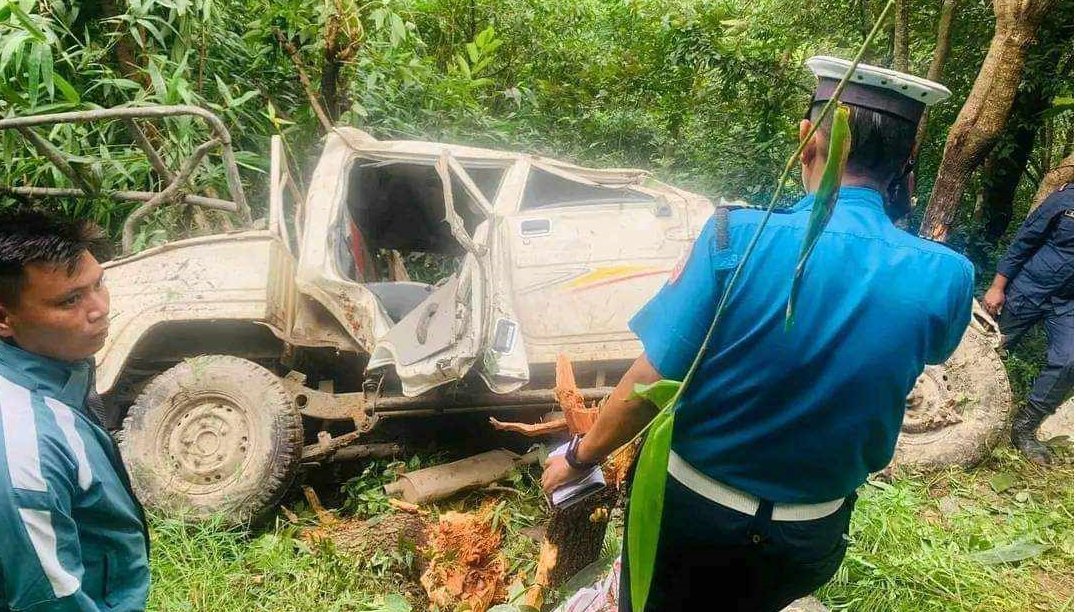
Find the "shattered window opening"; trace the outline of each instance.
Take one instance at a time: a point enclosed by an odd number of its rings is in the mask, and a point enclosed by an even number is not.
[[[573,181],[537,168],[531,168],[522,199],[522,209],[529,209],[634,203],[653,203],[655,198],[647,194],[627,188],[616,188]]]
[[[441,180],[432,164],[396,161],[364,163],[360,161],[352,166],[349,172],[347,195],[347,217],[341,224],[342,243],[346,248],[338,249],[341,267],[354,280],[365,283],[408,279],[432,285],[457,273],[464,251],[445,220],[444,196]],[[492,203],[508,167],[464,163],[463,166],[482,194]],[[458,178],[452,175],[452,192],[456,211],[463,220],[466,231],[472,235],[484,217],[476,212],[480,208]]]

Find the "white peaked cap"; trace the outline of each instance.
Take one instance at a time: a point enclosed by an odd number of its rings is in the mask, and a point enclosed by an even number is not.
[[[858,64],[840,98],[841,102],[899,116],[917,122],[924,108],[951,97],[951,91],[939,83],[901,72],[864,64]],[[829,100],[837,85],[852,65],[851,61],[829,56],[814,56],[806,61],[806,65],[818,79],[818,86],[815,96],[815,101]]]

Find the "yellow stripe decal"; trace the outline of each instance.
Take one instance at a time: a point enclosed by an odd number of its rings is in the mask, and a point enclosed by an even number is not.
[[[603,285],[638,277],[668,272],[668,270],[651,266],[637,265],[619,265],[598,268],[574,279],[565,285],[576,290],[593,286]]]

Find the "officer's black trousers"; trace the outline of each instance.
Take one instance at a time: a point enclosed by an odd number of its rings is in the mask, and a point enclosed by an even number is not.
[[[1063,310],[1059,313],[1057,308],[1048,302],[1039,306],[1020,296],[1011,296],[1005,303],[998,322],[1007,346],[1014,343],[1039,321],[1043,321],[1048,341],[1046,362],[1035,381],[1028,398],[1029,408],[1042,416],[1052,414],[1057,408],[1073,391],[1073,330],[1074,321],[1071,309]]]
[[[847,530],[855,499],[853,494],[837,512],[821,519],[795,522],[770,520],[772,504],[765,501],[755,517],[718,505],[686,488],[670,476],[667,485],[654,575],[645,609],[655,611],[726,611],[778,611],[796,599],[808,595],[828,581],[839,568],[847,547]],[[619,606],[621,612],[631,611],[629,560],[625,543],[622,561]]]

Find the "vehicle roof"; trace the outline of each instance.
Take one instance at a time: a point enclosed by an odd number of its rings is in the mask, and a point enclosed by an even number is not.
[[[525,153],[505,151],[438,142],[411,140],[378,140],[365,131],[348,127],[338,127],[327,139],[340,139],[362,154],[378,158],[426,159],[434,160],[444,153],[450,153],[454,158],[471,161],[509,164],[520,160],[568,171],[581,177],[601,183],[636,183],[651,175],[647,170],[632,168],[590,168],[551,158]]]

